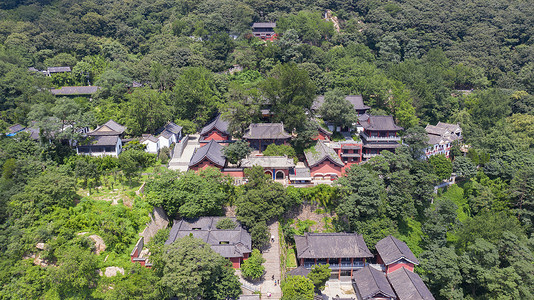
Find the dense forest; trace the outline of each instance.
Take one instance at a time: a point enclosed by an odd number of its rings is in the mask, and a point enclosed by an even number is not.
[[[297,1],[163,0],[151,1],[87,0],[5,0],[0,2],[0,132],[17,123],[40,128],[41,141],[37,143],[24,134],[0,137],[0,259],[0,298],[5,299],[156,299],[192,293],[207,299],[223,299],[227,295],[236,295],[237,280],[225,271],[226,264],[211,253],[203,253],[215,262],[202,284],[187,291],[176,288],[190,283],[184,278],[170,276],[180,250],[162,251],[166,232],[157,235],[151,243],[154,265],[151,270],[131,263],[128,255],[144,227],[153,206],[162,206],[173,216],[222,215],[224,205],[235,205],[238,219],[250,229],[256,247],[266,241],[266,223],[303,203],[315,203],[336,215],[331,231],[353,231],[363,234],[369,246],[390,233],[407,243],[422,263],[416,269],[437,299],[533,299],[534,295],[534,31],[534,1],[474,0],[463,1],[425,0]],[[220,111],[237,137],[252,121],[259,121],[261,106],[270,101],[275,121],[281,121],[298,137],[291,143],[297,157],[311,144],[310,108],[317,94],[344,95],[361,93],[372,114],[390,114],[403,129],[405,146],[354,167],[332,187],[286,188],[267,179],[256,169],[248,173],[249,184],[238,187],[212,169],[200,174],[180,174],[164,170],[165,158],[146,154],[134,142],[117,158],[93,158],[80,156],[62,141],[79,137],[75,127],[94,127],[111,119],[127,126],[130,137],[153,132],[170,120],[194,134]],[[426,145],[423,126],[439,122],[460,123],[468,150],[466,157],[456,148],[451,159],[419,160]],[[92,98],[58,98],[49,93],[52,88],[87,85],[102,87]],[[276,22],[277,40],[266,42],[252,36],[252,22]],[[73,72],[45,76],[27,71],[31,67],[41,69],[69,65]],[[434,194],[434,186],[455,171],[459,183]],[[124,266],[125,274],[108,278],[97,273],[108,266]],[[100,236],[108,248],[99,256],[92,235]],[[134,192],[146,180],[146,197]],[[221,281],[206,284],[213,274],[222,274]],[[297,230],[284,225],[286,237]],[[184,241],[183,247],[193,247],[196,241]],[[114,198],[102,200],[106,193]]]

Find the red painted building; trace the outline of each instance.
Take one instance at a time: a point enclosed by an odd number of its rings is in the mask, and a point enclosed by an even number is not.
[[[330,147],[326,145],[323,141],[319,140],[316,145],[308,150],[304,153],[306,158],[307,163],[310,170],[311,177],[315,180],[334,180],[338,178],[343,172],[344,164],[335,151]]]
[[[207,144],[197,149],[193,155],[189,164],[189,169],[195,171],[209,167],[214,167],[220,169],[224,168],[226,163],[226,159],[222,152],[223,148],[221,145],[214,140],[210,140]]]
[[[317,136],[312,139],[317,140],[330,141],[331,139],[332,132],[329,131],[321,126],[318,125],[318,132]]]
[[[263,40],[274,41],[277,37],[277,35],[274,30],[276,26],[276,23],[272,22],[266,22],[262,23],[254,23],[252,26],[253,35]]]
[[[383,265],[384,265],[386,273],[390,273],[404,267],[408,270],[413,272],[414,266],[419,264],[419,262],[407,245],[405,243],[390,235],[385,238],[379,241],[376,245],[376,249],[378,253],[377,258],[377,263]]]
[[[306,159],[311,175],[314,180],[334,180],[341,176],[351,165],[360,163],[362,156],[362,144],[355,142],[346,141],[342,142],[332,142],[327,144],[320,139],[315,146],[305,152]]]
[[[380,116],[364,115],[359,117],[359,124],[363,127],[363,131],[359,134],[363,142],[363,159],[366,160],[379,154],[385,150],[394,152],[396,148],[400,146],[400,137],[397,135],[398,131],[403,130],[403,128],[395,124],[392,116]]]
[[[202,129],[200,133],[200,143],[206,143],[210,141],[210,140],[214,140],[218,142],[226,142],[231,140],[231,136],[228,130],[228,122],[222,119],[220,114],[213,121],[204,127]]]

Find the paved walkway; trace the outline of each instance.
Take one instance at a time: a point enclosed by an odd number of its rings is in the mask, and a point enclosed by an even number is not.
[[[187,171],[189,163],[194,153],[196,148],[200,146],[198,141],[199,137],[198,135],[190,135],[186,145],[185,144],[181,157],[176,151],[174,154],[172,159],[170,160],[168,169],[172,170]],[[178,145],[174,146],[177,147]]]
[[[262,286],[261,284],[262,299],[281,299],[282,293],[278,282],[275,287],[275,282],[271,279],[274,277],[277,282],[281,280],[280,259],[280,252],[279,233],[278,231],[280,223],[276,222],[269,226],[271,236],[274,236],[274,242],[271,242],[269,247],[263,251],[263,256],[266,261],[264,264],[266,273],[264,276],[264,280]],[[270,291],[272,297],[268,298],[267,295]]]
[[[274,243],[270,242],[269,246],[263,249],[263,258],[267,261],[263,264],[265,267],[265,273],[262,279],[258,281],[249,282],[240,277],[240,281],[244,287],[243,289],[246,294],[251,294],[253,289],[261,291],[261,300],[270,299],[281,299],[282,293],[278,281],[281,280],[280,259],[280,248],[278,230],[279,226],[278,221],[269,226],[270,236],[274,236]],[[239,270],[235,273],[240,276]],[[272,293],[270,297],[268,297],[268,293]],[[277,282],[276,287],[274,281],[275,279]]]

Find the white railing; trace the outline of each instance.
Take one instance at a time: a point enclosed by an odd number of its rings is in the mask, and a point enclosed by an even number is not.
[[[363,156],[365,158],[369,158],[374,157],[380,155],[378,154],[368,154],[364,153]]]
[[[365,132],[361,132],[363,133],[360,133],[361,137],[368,141],[400,141],[401,139],[400,137],[396,136],[389,136],[385,137],[379,136],[368,136]]]

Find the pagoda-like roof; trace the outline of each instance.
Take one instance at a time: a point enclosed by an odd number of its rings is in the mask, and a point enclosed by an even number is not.
[[[113,120],[110,119],[109,121],[102,125],[98,127],[94,130],[88,133],[88,135],[92,136],[101,135],[120,135],[126,131],[127,127],[123,126],[119,124]]]
[[[345,165],[344,164],[335,151],[335,150],[328,146],[322,141],[318,140],[315,146],[305,151],[305,156],[308,164],[310,168],[315,166],[326,160],[329,160],[336,165],[341,167]]]
[[[353,281],[356,288],[362,300],[375,299],[375,297],[386,298],[391,298],[395,299],[396,297],[395,293],[389,283],[384,273],[368,266],[366,266],[354,273],[354,277]]]
[[[288,139],[292,136],[285,132],[283,123],[252,123],[249,127],[243,137],[245,139],[262,139],[269,140],[284,139]]]
[[[202,136],[208,133],[212,130],[215,129],[225,134],[229,135],[228,131],[229,122],[225,121],[221,116],[220,113],[213,121],[204,127],[202,129],[200,133],[201,137]]]
[[[389,265],[402,259],[404,259],[418,266],[419,262],[410,249],[405,243],[396,238],[390,235],[379,241],[376,245],[376,249],[378,253],[382,259],[385,265]]]
[[[378,116],[370,115],[365,121],[361,119],[359,121],[363,128],[367,130],[376,131],[397,131],[405,129],[396,125],[392,116]]]
[[[202,147],[198,148],[193,155],[189,164],[190,167],[195,165],[199,163],[205,159],[207,159],[216,165],[220,167],[224,167],[226,159],[223,153],[223,147],[214,140],[210,140],[207,144]]]
[[[433,300],[435,299],[427,287],[422,280],[417,274],[410,271],[403,267],[401,268],[386,275],[392,287],[396,293],[399,300]]]
[[[302,236],[296,235],[294,237],[298,258],[370,258],[374,256],[367,247],[362,235],[355,233],[306,233]]]

